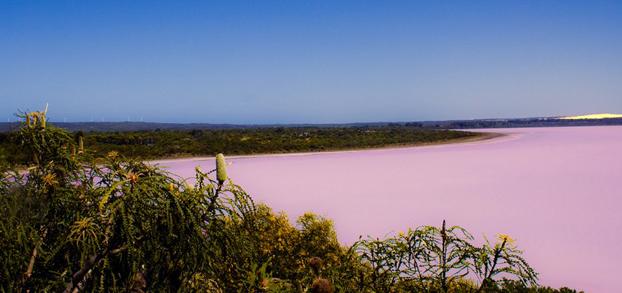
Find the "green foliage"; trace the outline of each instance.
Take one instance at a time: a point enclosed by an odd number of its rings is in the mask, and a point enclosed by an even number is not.
[[[425,226],[383,240],[377,239],[362,240],[355,244],[363,262],[371,268],[368,276],[360,286],[374,292],[387,292],[398,288],[405,291],[461,292],[468,291],[494,290],[499,288],[499,282],[509,278],[526,288],[537,287],[537,274],[521,256],[521,251],[517,249],[509,236],[500,234],[499,241],[493,245],[487,242],[481,248],[472,244],[473,238],[465,229],[458,226],[447,227],[444,221],[441,228]],[[469,276],[477,277],[480,283],[467,279]]]
[[[516,248],[514,240],[507,235],[499,234],[497,243],[491,244],[487,239],[485,244],[479,249],[474,251],[473,266],[476,273],[482,281],[482,288],[494,286],[494,278],[499,275],[506,274],[517,276],[517,281],[526,286],[534,284],[537,278],[537,274],[521,256],[522,252]]]
[[[218,155],[216,177],[197,168],[194,178],[178,178],[150,165],[120,156],[115,150],[99,157],[90,145],[80,148],[80,134],[73,137],[63,130],[45,124],[45,111],[25,114],[26,123],[13,137],[25,155],[26,170],[16,171],[13,166],[0,163],[0,262],[0,292],[80,292],[161,292],[415,292],[575,292],[568,289],[556,289],[536,287],[536,275],[508,236],[501,235],[497,243],[474,247],[470,234],[460,227],[423,227],[390,238],[361,240],[348,248],[338,242],[332,221],[310,213],[304,214],[292,225],[285,214],[273,212],[268,206],[255,204],[247,193],[224,174],[224,156]]]
[[[105,156],[109,151],[115,151],[133,159],[155,159],[169,157],[192,156],[211,156],[221,153],[236,155],[272,153],[305,152],[353,149],[433,143],[478,137],[478,133],[459,131],[426,129],[414,126],[399,126],[360,127],[294,127],[250,128],[242,129],[158,131],[104,132],[76,132],[76,150],[85,149],[92,154],[99,157]],[[0,152],[21,151],[15,145],[18,140],[8,134],[0,133]],[[16,163],[23,163],[25,159],[20,155],[4,158]]]
[[[249,263],[253,257],[242,253],[231,254],[233,247],[245,252],[243,241],[224,229],[224,218],[236,218],[247,219],[254,211],[254,205],[248,196],[237,186],[216,181],[202,173],[197,173],[195,186],[187,185],[158,169],[136,161],[124,160],[113,153],[102,159],[89,159],[85,153],[73,154],[74,141],[65,131],[32,123],[18,132],[23,147],[33,154],[27,177],[15,172],[3,171],[1,205],[2,211],[6,216],[1,223],[3,263],[2,267],[3,290],[10,291],[20,288],[54,291],[71,290],[102,291],[117,291],[129,288],[156,290],[171,290],[187,285],[197,285],[200,279],[202,283],[226,284],[230,280],[239,280],[248,270],[244,267],[225,268],[245,257],[240,263]]]

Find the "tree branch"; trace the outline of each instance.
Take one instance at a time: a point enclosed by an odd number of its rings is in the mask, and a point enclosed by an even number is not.
[[[72,277],[72,282],[68,283],[64,293],[68,293],[70,292],[75,293],[80,291],[84,286],[84,282],[85,282],[90,271],[103,260],[104,257],[108,255],[115,255],[122,252],[126,251],[128,248],[127,244],[115,249],[108,249],[101,253],[96,255],[92,255],[87,261],[83,267],[78,272],[74,273]]]

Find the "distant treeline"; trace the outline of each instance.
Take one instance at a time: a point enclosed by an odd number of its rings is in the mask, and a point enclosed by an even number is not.
[[[244,129],[256,129],[285,127],[290,128],[334,128],[365,127],[394,127],[398,126],[409,127],[417,127],[431,129],[458,129],[536,127],[583,126],[614,125],[622,125],[622,118],[596,119],[568,120],[546,117],[539,118],[486,119],[434,121],[404,122],[369,122],[334,124],[265,124],[261,125],[245,124],[178,123],[131,122],[54,122],[54,126],[71,131],[98,132],[114,132],[166,130],[176,131],[203,130]],[[19,127],[20,122],[0,122],[0,133],[14,131]]]
[[[404,126],[394,125],[375,127],[282,127],[229,129],[161,130],[121,132],[72,132],[77,140],[82,136],[85,149],[94,155],[101,156],[113,150],[130,158],[141,159],[151,159],[172,157],[214,155],[221,152],[233,155],[276,153],[305,152],[383,147],[390,146],[435,143],[476,137],[482,134],[461,131],[425,129],[415,125]],[[13,132],[0,133],[0,160],[18,163],[26,160],[21,151],[21,146],[16,143]]]
[[[448,121],[438,122],[432,125],[424,124],[426,126],[430,127],[430,126],[442,128],[455,129],[495,128],[507,128],[530,127],[557,127],[580,126],[597,126],[618,125],[622,125],[622,119],[618,118],[602,119],[593,119],[567,120],[548,118],[530,118],[528,119],[505,119],[483,120],[474,120]]]

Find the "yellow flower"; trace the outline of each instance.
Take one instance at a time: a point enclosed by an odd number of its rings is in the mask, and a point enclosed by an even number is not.
[[[506,234],[497,234],[498,241],[502,243],[504,243],[505,242],[507,246],[512,246],[515,244],[515,240],[508,235]]]
[[[400,231],[398,235],[400,236],[398,237],[404,237],[405,235],[406,234],[402,231]]]
[[[79,139],[78,145],[79,143],[79,148],[78,152],[81,154],[84,153],[84,143],[82,135],[81,137],[80,135],[78,141]]]
[[[47,173],[42,179],[46,186],[52,186],[58,184],[58,182],[55,175],[51,173]]]
[[[136,183],[138,179],[138,175],[132,172],[129,172],[126,176],[127,180],[129,180],[132,184]]]
[[[269,279],[265,278],[260,281],[260,287],[263,289],[267,289],[269,286]]]
[[[111,151],[107,153],[107,157],[113,159],[117,158],[118,156],[119,155],[117,151]]]
[[[226,166],[224,154],[220,153],[216,155],[216,165],[217,169],[216,170],[218,183],[221,184],[225,181],[227,180]]]
[[[175,191],[175,187],[173,183],[169,183],[169,186],[168,187],[170,192],[174,192]]]
[[[38,123],[38,112],[31,112],[30,115],[31,113],[31,118],[33,127],[36,127]]]
[[[75,221],[74,226],[75,229],[82,230],[86,229],[90,227],[94,224],[92,219],[87,217],[88,218],[85,218]]]
[[[71,227],[71,230],[69,235],[69,239],[78,242],[82,241],[87,238],[92,240],[97,241],[97,233],[100,229],[96,222],[92,218],[86,217],[88,218],[83,218],[75,221]]]
[[[46,113],[44,112],[39,112],[41,116],[40,117],[40,123],[42,128],[45,129],[46,127]]]

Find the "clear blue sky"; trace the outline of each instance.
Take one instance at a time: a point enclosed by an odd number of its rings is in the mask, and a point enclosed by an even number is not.
[[[49,102],[52,119],[69,121],[134,120],[173,122],[258,123],[395,121],[538,116],[600,112],[622,112],[622,1],[295,1],[290,0],[276,1],[22,1],[0,0],[0,119],[7,120],[18,110],[39,109]]]

